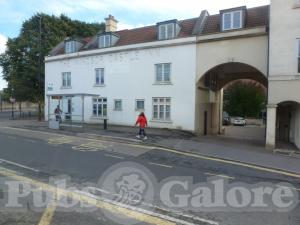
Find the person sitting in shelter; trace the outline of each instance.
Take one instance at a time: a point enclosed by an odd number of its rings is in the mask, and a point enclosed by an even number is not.
[[[61,124],[62,121],[61,114],[62,114],[62,110],[61,110],[59,105],[58,104],[54,112],[56,120],[57,122],[58,120]]]

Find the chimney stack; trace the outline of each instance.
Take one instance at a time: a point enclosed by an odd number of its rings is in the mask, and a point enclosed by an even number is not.
[[[110,15],[106,18],[105,19],[106,28],[105,31],[108,32],[113,32],[117,31],[117,25],[118,21],[113,17],[115,16]]]

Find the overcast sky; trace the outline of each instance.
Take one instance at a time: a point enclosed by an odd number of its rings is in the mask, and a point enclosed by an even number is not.
[[[102,22],[105,17],[109,14],[113,14],[119,22],[118,29],[128,29],[158,23],[156,22],[173,19],[183,19],[197,17],[203,9],[207,9],[211,15],[219,12],[219,10],[233,7],[246,5],[248,7],[252,7],[269,4],[270,0],[0,0],[0,53],[4,52],[7,37],[16,37],[23,21],[29,18],[36,12],[43,12],[49,14],[53,14],[57,15],[64,14],[72,18],[88,22]],[[6,86],[5,82],[0,78],[0,90]],[[0,77],[1,75],[1,67],[0,69]]]

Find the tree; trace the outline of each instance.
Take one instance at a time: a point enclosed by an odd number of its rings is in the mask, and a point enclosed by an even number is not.
[[[87,23],[75,20],[72,20],[64,15],[57,17],[39,13],[31,17],[30,19],[23,22],[19,35],[15,38],[9,38],[7,42],[7,50],[0,57],[0,65],[3,69],[3,77],[8,83],[8,88],[4,89],[6,94],[14,97],[18,101],[29,101],[38,103],[39,107],[39,119],[41,119],[42,111],[42,106],[44,102],[44,57],[48,54],[50,50],[67,37],[85,37],[92,36],[105,29],[105,25],[102,23]]]
[[[265,106],[266,98],[265,90],[261,85],[256,82],[252,81],[238,81],[227,87],[224,93],[224,110],[231,116],[237,116],[250,117],[259,118],[262,110]]]

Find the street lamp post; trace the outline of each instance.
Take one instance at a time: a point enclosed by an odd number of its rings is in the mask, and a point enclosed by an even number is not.
[[[41,72],[42,64],[41,66],[42,60],[42,16],[39,16],[39,54],[38,71],[38,90],[40,94],[41,92]],[[38,116],[38,120],[41,121],[41,99],[39,99],[38,102],[39,111],[38,114],[39,114]]]
[[[0,112],[2,112],[2,93],[0,91]]]
[[[11,94],[12,97],[10,98],[11,106],[12,106],[11,111],[11,118],[13,121],[14,117],[14,105],[15,99],[13,97],[14,89],[12,87],[11,91],[12,95]]]

